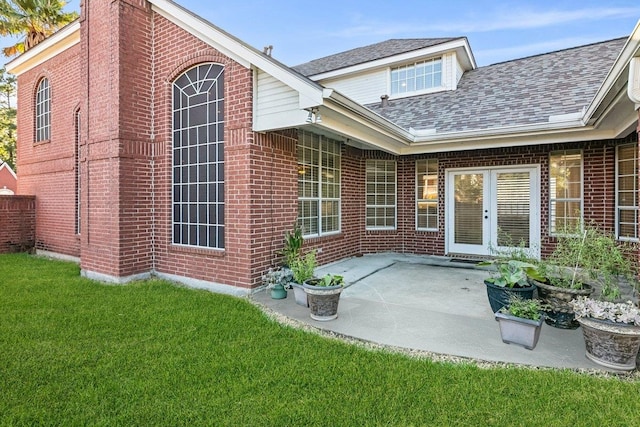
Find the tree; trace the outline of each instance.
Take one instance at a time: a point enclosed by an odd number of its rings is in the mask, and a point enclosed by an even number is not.
[[[66,0],[0,0],[0,36],[18,36],[23,38],[12,46],[3,48],[4,55],[9,57],[26,51],[45,39],[60,28],[75,20],[79,15],[75,12],[65,12],[63,9],[67,2]]]
[[[16,78],[8,73],[3,67],[0,71],[0,163],[3,161],[9,164],[14,171],[16,170],[16,109],[12,107],[12,101],[15,95],[16,85]]]

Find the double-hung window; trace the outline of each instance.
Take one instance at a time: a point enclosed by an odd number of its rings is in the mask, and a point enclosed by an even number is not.
[[[626,144],[617,147],[616,168],[616,237],[621,240],[638,241],[638,149],[637,144]]]
[[[438,230],[438,163],[437,159],[426,159],[416,161],[416,226],[418,230]]]
[[[50,140],[51,124],[51,94],[49,82],[48,78],[42,78],[39,83],[36,91],[35,106],[35,142],[41,142]]]
[[[370,230],[396,229],[396,162],[392,160],[366,160],[366,228]]]
[[[339,232],[340,228],[341,166],[340,143],[325,137],[307,132],[301,132],[297,148],[298,162],[298,223],[302,230],[304,236],[319,236]]]
[[[550,215],[549,224],[551,234],[563,234],[569,231],[574,230],[582,223],[581,219],[583,190],[582,152],[578,150],[566,151],[554,152],[550,154],[550,164],[549,168],[550,180]]]
[[[191,68],[176,79],[173,85],[172,195],[173,199],[172,226],[172,242],[177,245],[221,249],[225,248],[224,127],[224,67],[218,64],[208,63]]]
[[[421,92],[442,86],[442,62],[441,58],[437,58],[393,68],[391,70],[391,96],[397,95],[410,94],[416,92]]]

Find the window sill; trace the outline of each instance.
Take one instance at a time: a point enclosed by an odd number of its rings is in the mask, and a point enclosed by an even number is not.
[[[191,254],[196,255],[203,255],[219,257],[223,257],[227,254],[225,249],[207,248],[200,247],[184,246],[173,244],[172,243],[169,247],[170,252]]]

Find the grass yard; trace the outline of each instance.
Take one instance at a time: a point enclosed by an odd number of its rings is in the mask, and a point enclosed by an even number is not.
[[[121,286],[106,285],[80,278],[78,265],[17,254],[0,255],[0,425],[203,425],[232,426],[417,426],[421,425],[496,426],[640,426],[640,383],[616,378],[601,378],[565,371],[494,368],[484,369],[472,365],[439,363],[358,347],[275,323],[247,300],[180,287],[157,279]]]

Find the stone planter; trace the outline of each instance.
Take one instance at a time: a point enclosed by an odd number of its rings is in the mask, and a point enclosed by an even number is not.
[[[523,299],[532,299],[536,286],[532,285],[527,287],[515,287],[511,288],[498,286],[485,280],[484,282],[486,286],[488,299],[493,313],[497,313],[502,308],[508,305],[509,297],[514,294],[519,296]]]
[[[308,307],[309,306],[308,301],[307,294],[305,291],[303,286],[297,283],[293,282],[289,284],[293,287],[294,296],[296,304],[306,307]]]
[[[557,328],[566,329],[576,329],[580,324],[574,319],[574,312],[569,302],[580,296],[590,296],[594,289],[589,285],[585,284],[583,289],[574,289],[558,287],[538,281],[534,281],[538,289],[538,296],[540,300],[551,308],[545,312],[546,316],[546,323]]]
[[[330,286],[326,287],[310,285],[306,283],[304,285],[304,290],[307,295],[310,311],[311,318],[318,321],[329,321],[337,318],[338,305],[343,286]]]
[[[605,367],[617,370],[629,371],[636,368],[636,361],[640,347],[640,327],[631,325],[589,318],[580,318],[576,320],[582,326],[586,349],[586,357],[593,362]]]
[[[499,323],[502,340],[504,343],[521,345],[530,350],[533,350],[537,344],[539,338],[544,316],[536,321],[513,316],[509,314],[497,312],[494,316]]]

